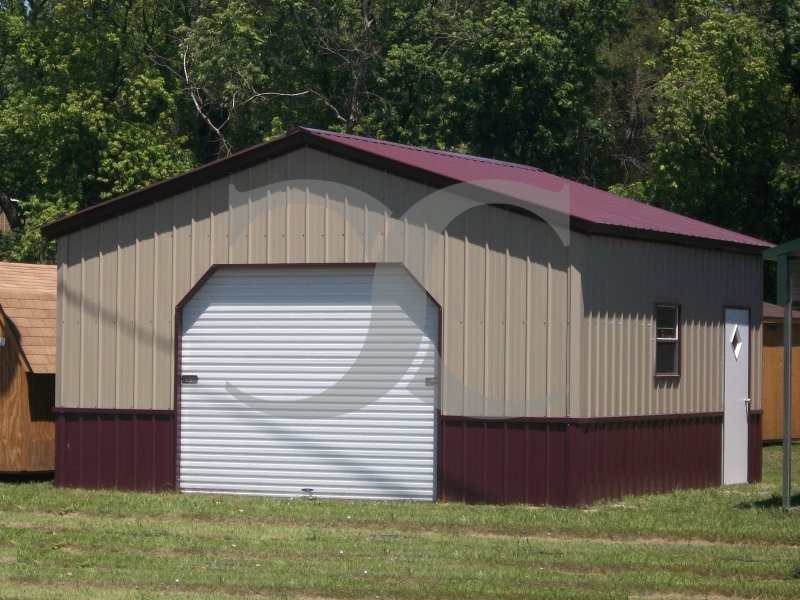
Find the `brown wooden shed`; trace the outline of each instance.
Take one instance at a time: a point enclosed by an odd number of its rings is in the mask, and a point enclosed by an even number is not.
[[[765,302],[763,306],[763,352],[762,357],[763,441],[780,441],[783,435],[783,379],[784,357],[783,339],[784,331],[784,307]],[[800,311],[796,310],[793,313],[793,359],[792,378],[793,384],[792,439],[800,439]]]
[[[0,473],[48,472],[54,470],[54,426],[53,411],[55,395],[56,311],[56,267],[51,265],[0,263]]]

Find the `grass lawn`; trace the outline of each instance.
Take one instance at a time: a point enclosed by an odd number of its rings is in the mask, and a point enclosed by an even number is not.
[[[223,496],[152,494],[54,489],[51,483],[0,483],[0,598],[333,598],[691,598],[800,598],[800,512],[786,513],[780,509],[780,446],[764,449],[764,483],[607,501],[584,510],[509,506],[468,506],[459,504],[293,501]],[[800,466],[800,446],[795,446],[795,467]],[[800,469],[795,468],[796,489],[800,488]]]

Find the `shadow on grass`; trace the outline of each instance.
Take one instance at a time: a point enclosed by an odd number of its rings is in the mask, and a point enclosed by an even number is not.
[[[7,484],[21,484],[39,482],[52,481],[54,478],[54,472],[37,472],[35,473],[6,473],[0,474],[0,483]]]
[[[759,508],[764,509],[777,508],[781,508],[783,503],[781,494],[773,494],[771,497],[764,499],[739,503],[735,507],[742,509],[748,509]],[[791,506],[795,509],[800,510],[800,494],[796,494],[791,497]]]

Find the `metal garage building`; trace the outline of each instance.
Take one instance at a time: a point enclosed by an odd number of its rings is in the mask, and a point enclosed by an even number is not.
[[[45,226],[44,235],[58,240],[59,305],[56,480],[59,485],[321,497],[398,498],[579,505],[608,496],[760,479],[761,252],[767,243],[619,197],[524,166],[299,127],[280,138]]]

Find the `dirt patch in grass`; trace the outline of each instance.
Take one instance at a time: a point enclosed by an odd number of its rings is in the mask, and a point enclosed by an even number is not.
[[[698,598],[698,594],[663,593],[651,593],[643,594],[631,593],[629,596],[630,599],[665,600],[681,600]],[[746,597],[720,595],[714,594],[704,594],[700,596],[706,600],[742,600]]]

